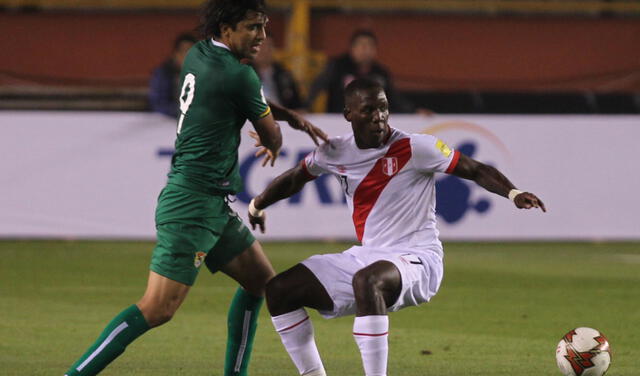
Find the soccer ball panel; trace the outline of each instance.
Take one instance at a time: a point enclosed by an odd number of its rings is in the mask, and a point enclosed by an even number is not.
[[[557,364],[561,372],[566,376],[600,376],[604,375],[609,367],[611,360],[611,355],[608,341],[604,335],[595,329],[582,327],[572,330],[563,336],[556,349],[556,358]]]

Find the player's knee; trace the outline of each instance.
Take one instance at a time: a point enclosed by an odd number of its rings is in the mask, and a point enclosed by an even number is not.
[[[367,295],[374,291],[381,289],[382,282],[378,276],[374,273],[367,269],[362,269],[356,272],[352,280],[352,286],[354,290],[354,293],[356,296],[361,295]]]
[[[265,293],[267,301],[274,303],[272,304],[277,304],[284,298],[287,288],[286,283],[282,277],[278,275],[269,280],[266,285],[265,289]]]
[[[164,324],[168,322],[173,318],[174,314],[174,312],[168,311],[163,311],[157,315],[155,325],[152,326],[158,326]]]
[[[275,272],[272,270],[265,270],[257,273],[244,284],[243,288],[250,293],[255,296],[265,296],[265,292],[267,284],[271,280],[275,277]]]
[[[267,283],[265,293],[267,301],[267,305],[271,313],[286,312],[301,307],[300,299],[301,299],[298,289],[291,285],[291,281],[286,276],[278,275]]]
[[[150,313],[149,317],[145,316],[150,327],[156,327],[164,324],[168,322],[174,317],[175,311],[167,309],[161,309]]]
[[[138,306],[145,319],[150,327],[156,327],[166,323],[172,319],[177,309],[178,308],[168,304],[143,304],[146,302],[139,302]]]

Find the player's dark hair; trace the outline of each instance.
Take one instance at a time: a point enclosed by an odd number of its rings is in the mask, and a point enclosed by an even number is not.
[[[353,46],[357,39],[364,37],[371,38],[377,46],[377,38],[375,34],[370,30],[366,29],[357,29],[352,35],[350,39],[350,46]]]
[[[258,13],[266,13],[266,5],[264,0],[208,0],[202,5],[200,31],[205,38],[212,37],[219,38],[221,35],[221,25],[226,24],[235,29],[238,23],[244,19],[248,11],[254,11]]]
[[[359,78],[350,82],[346,87],[344,91],[345,104],[350,97],[354,94],[359,91],[384,91],[383,86],[378,82],[374,80],[366,78]]]
[[[173,46],[174,51],[177,50],[181,43],[185,42],[189,42],[193,44],[194,44],[198,41],[196,37],[190,32],[185,32],[180,34],[175,38]]]

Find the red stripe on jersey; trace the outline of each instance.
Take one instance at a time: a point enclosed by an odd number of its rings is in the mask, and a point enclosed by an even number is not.
[[[410,138],[404,138],[393,143],[384,157],[378,159],[373,167],[359,185],[354,193],[353,202],[354,208],[352,218],[358,239],[361,243],[363,237],[366,220],[377,200],[388,183],[404,166],[411,159],[411,151]],[[394,168],[395,172],[391,176],[387,175],[383,169],[383,165],[386,158],[397,158],[397,168]]]
[[[454,155],[451,162],[450,163],[449,167],[446,169],[445,173],[450,174],[452,173],[457,165],[458,161],[459,161],[460,153],[458,150],[454,150]]]
[[[302,169],[305,173],[308,180],[313,180],[317,178],[318,177],[312,174],[311,174],[307,166],[306,162],[306,158],[301,160],[300,164],[302,168]]]
[[[362,336],[370,336],[375,337],[380,336],[384,336],[388,334],[388,332],[381,333],[377,334],[361,333],[359,333],[353,332],[353,335]]]

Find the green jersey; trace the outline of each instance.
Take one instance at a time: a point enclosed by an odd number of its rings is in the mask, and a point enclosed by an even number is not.
[[[185,59],[181,74],[180,115],[178,121],[177,136],[168,183],[212,194],[235,194],[243,188],[238,166],[238,149],[240,142],[240,131],[247,119],[253,122],[269,114],[270,110],[263,95],[261,83],[256,73],[250,66],[240,63],[227,47],[210,39],[196,43],[190,50]]]

